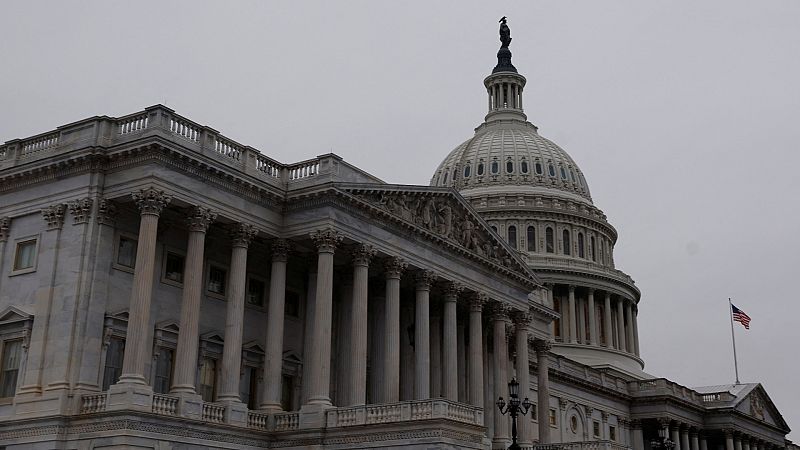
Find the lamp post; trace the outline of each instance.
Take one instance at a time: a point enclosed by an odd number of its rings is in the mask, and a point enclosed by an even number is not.
[[[519,385],[515,377],[508,383],[509,393],[509,400],[507,404],[501,395],[496,404],[501,414],[509,414],[512,419],[512,443],[508,450],[519,450],[520,448],[517,442],[517,419],[518,415],[526,415],[532,405],[529,399],[526,397],[521,402],[519,396]]]

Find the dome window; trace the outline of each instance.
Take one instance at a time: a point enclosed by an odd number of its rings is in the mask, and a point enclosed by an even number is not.
[[[591,235],[590,240],[590,248],[592,261],[596,261],[596,248],[595,237]]]
[[[482,162],[478,164],[477,171],[477,175],[480,176],[484,175],[484,163]]]
[[[584,235],[580,232],[578,235],[578,256],[581,258],[585,258],[585,254]]]
[[[562,236],[563,246],[563,254],[566,255],[571,255],[571,249],[570,234],[569,230],[563,230]]]
[[[450,173],[446,170],[444,174],[443,181],[442,185],[446,185],[448,180],[448,173]]]
[[[509,161],[506,162],[506,172],[509,173],[513,173],[513,162],[509,160]]]
[[[471,167],[468,163],[464,168],[464,178],[468,178],[470,176],[471,172]]]
[[[543,173],[543,169],[541,163],[537,161],[535,164],[535,170],[537,175],[542,175]]]
[[[495,232],[497,232],[497,227],[495,225],[491,225],[491,229]]]
[[[528,172],[528,165],[527,161],[523,160],[522,162],[521,160],[521,166],[520,164],[521,171],[523,174],[527,174]]]
[[[527,250],[534,252],[536,251],[536,230],[534,226],[527,226],[527,234],[526,238],[527,242]]]
[[[551,164],[549,164],[548,167],[549,174],[551,177],[555,177],[556,175],[555,169],[553,165]]]
[[[491,170],[492,174],[497,174],[499,171],[499,165],[497,161],[496,160],[491,162]]]
[[[552,227],[547,227],[545,231],[546,231],[546,252],[549,253],[554,253],[554,232]]]
[[[567,178],[567,175],[566,170],[562,167],[560,167],[561,178],[564,180],[568,179]]]
[[[513,225],[508,227],[508,231],[507,235],[508,239],[508,243],[515,249],[517,249],[517,231],[516,226]]]
[[[576,182],[576,178],[573,170],[571,168],[569,172],[570,174],[570,178],[573,183]]]

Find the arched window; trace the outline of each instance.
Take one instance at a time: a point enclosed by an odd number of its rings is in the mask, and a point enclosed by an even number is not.
[[[528,226],[527,229],[526,239],[527,241],[527,250],[536,252],[536,230],[534,226]]]
[[[527,161],[523,160],[522,162],[521,160],[521,167],[520,165],[521,171],[522,173],[527,174],[528,172],[528,166]]]
[[[585,258],[584,237],[583,233],[579,233],[578,236],[578,256],[581,258]]]
[[[590,248],[592,260],[596,262],[597,261],[596,256],[596,248],[595,237],[591,235],[590,240]]]
[[[563,254],[566,255],[570,255],[571,253],[571,249],[570,234],[569,230],[563,230],[562,236],[563,246]]]
[[[477,174],[478,176],[482,176],[484,173],[484,163],[482,162],[481,161],[478,165],[477,170]]]
[[[497,174],[499,171],[499,164],[496,160],[491,162],[491,173],[493,174]]]
[[[468,178],[470,176],[471,172],[471,167],[468,163],[464,168],[464,178]]]
[[[566,170],[562,167],[560,167],[561,178],[564,180],[568,179],[567,178]]]
[[[543,173],[543,169],[541,163],[537,161],[535,164],[535,170],[538,175],[542,175]]]
[[[494,232],[497,232],[497,227],[494,225],[492,225],[491,228]]]
[[[513,171],[513,162],[509,160],[506,164],[506,172],[508,173],[512,173]]]
[[[549,253],[554,253],[554,232],[552,228],[547,226],[546,231],[546,252]]]
[[[516,226],[512,225],[508,227],[507,238],[508,236],[508,241],[511,246],[512,247],[516,249],[518,247],[517,244],[517,230]]]
[[[443,182],[442,184],[446,185],[448,180],[448,173],[447,168],[444,173]]]
[[[556,175],[555,169],[553,165],[551,164],[549,164],[548,168],[549,174],[551,177],[555,177]]]
[[[571,168],[569,172],[570,174],[570,178],[573,183],[576,182],[576,178],[573,170]]]

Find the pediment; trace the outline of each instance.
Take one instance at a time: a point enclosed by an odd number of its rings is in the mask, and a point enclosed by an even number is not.
[[[288,350],[283,352],[283,360],[286,362],[290,362],[298,364],[302,364],[302,359],[298,353],[292,350]]]
[[[351,200],[370,206],[372,210],[385,218],[389,218],[420,235],[445,244],[450,247],[499,271],[510,275],[527,284],[532,288],[538,284],[538,280],[516,251],[490,227],[456,191],[450,188],[442,188],[396,185],[344,185],[338,186],[351,196]]]
[[[158,330],[167,331],[175,333],[179,333],[179,324],[173,320],[170,320],[157,323],[155,327]]]
[[[252,352],[260,354],[264,354],[265,352],[263,346],[261,345],[256,341],[249,341],[243,345],[243,349]]]
[[[756,419],[777,427],[788,429],[787,424],[762,385],[758,384],[737,403],[735,409]]]
[[[22,321],[33,320],[34,317],[33,314],[22,309],[14,306],[9,306],[0,313],[0,323],[4,324]]]
[[[129,312],[126,308],[126,310],[122,310],[112,313],[106,315],[107,318],[110,318],[119,320],[127,322],[129,318]]]
[[[206,341],[220,344],[224,344],[224,338],[219,332],[215,331],[212,331],[201,334],[201,341]]]

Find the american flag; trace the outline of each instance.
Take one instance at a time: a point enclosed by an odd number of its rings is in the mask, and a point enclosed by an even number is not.
[[[732,311],[731,309],[732,316],[734,321],[740,322],[748,331],[749,329],[749,325],[751,318],[743,311],[739,309],[735,306],[731,304]]]

